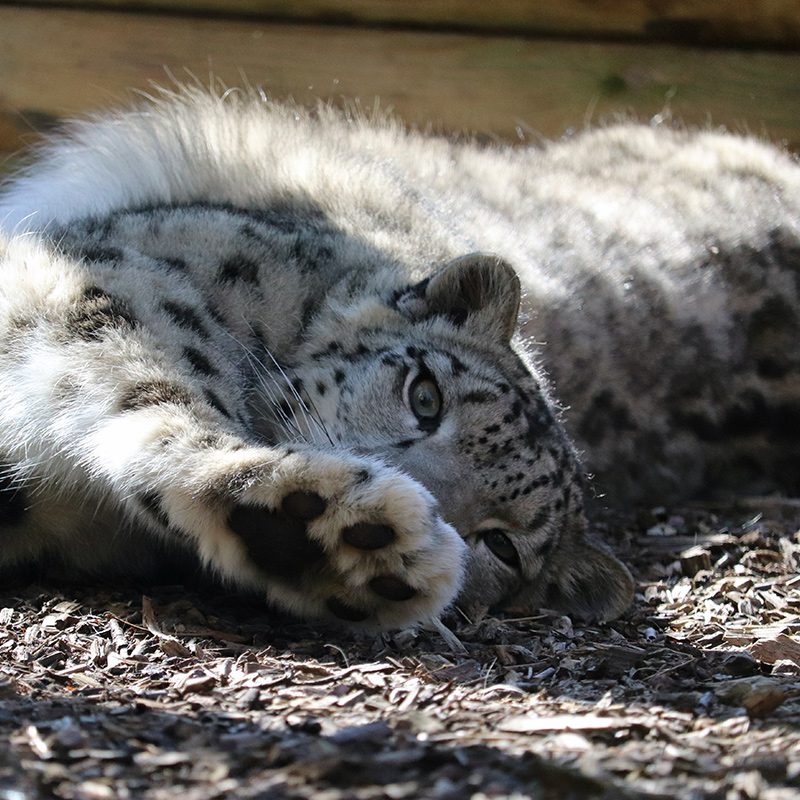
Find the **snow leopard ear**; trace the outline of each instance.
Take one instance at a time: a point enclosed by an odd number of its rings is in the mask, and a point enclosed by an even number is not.
[[[408,290],[398,301],[397,307],[415,317],[444,316],[459,326],[464,326],[479,330],[497,341],[509,342],[516,328],[521,293],[520,282],[513,268],[505,261],[497,256],[479,253],[475,253],[455,259],[447,264],[432,276]]]
[[[627,567],[603,546],[581,537],[571,547],[552,577],[542,604],[586,620],[606,621],[616,618],[626,611],[633,599],[635,583]]]

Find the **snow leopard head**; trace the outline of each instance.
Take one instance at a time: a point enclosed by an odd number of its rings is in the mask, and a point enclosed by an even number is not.
[[[500,258],[477,254],[453,260],[426,279],[338,310],[309,340],[300,373],[304,389],[330,437],[337,445],[382,458],[416,478],[438,498],[442,514],[470,545],[467,578],[459,598],[460,604],[522,609],[544,606],[595,619],[610,619],[625,611],[632,598],[633,582],[627,569],[601,545],[589,541],[583,507],[584,478],[574,450],[560,420],[560,413],[540,372],[515,336],[521,288],[514,270]]]

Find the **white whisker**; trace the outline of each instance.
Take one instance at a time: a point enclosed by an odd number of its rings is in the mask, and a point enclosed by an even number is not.
[[[335,444],[311,399],[306,400],[297,390],[290,377],[268,348],[264,347],[264,351],[274,366],[274,370],[269,367],[245,344],[236,338],[229,330],[225,331],[243,351],[265,396],[271,401],[273,413],[280,413],[286,422],[289,421],[286,413],[267,386],[266,379],[272,380],[272,387],[278,391],[292,414],[293,424],[299,435],[306,439],[302,432],[303,426],[297,416],[298,412],[302,415],[306,429],[311,430],[313,426],[326,438],[331,447]],[[275,370],[283,380],[279,382],[275,376]],[[291,394],[291,398],[285,391],[286,386]],[[247,326],[255,333],[248,321]]]
[[[263,410],[269,414],[270,421],[289,438],[307,441],[303,432],[303,428],[293,406],[280,383],[276,380],[275,376],[245,344],[232,337],[241,348],[246,357],[255,382],[254,389],[268,401],[264,406]]]

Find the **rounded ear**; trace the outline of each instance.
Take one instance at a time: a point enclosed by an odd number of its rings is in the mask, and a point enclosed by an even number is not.
[[[452,260],[432,276],[406,291],[397,304],[398,308],[417,318],[425,318],[431,316],[444,316],[456,325],[472,328],[488,335],[496,341],[508,344],[516,328],[521,293],[520,282],[513,268],[505,261],[497,256],[479,253],[474,253]]]
[[[581,537],[572,547],[552,577],[543,602],[546,606],[586,620],[608,621],[622,615],[632,603],[635,583],[627,567],[604,547]]]

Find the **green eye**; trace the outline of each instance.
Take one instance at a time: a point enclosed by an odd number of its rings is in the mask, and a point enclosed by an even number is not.
[[[510,566],[519,566],[519,557],[516,549],[508,536],[502,530],[488,530],[483,533],[483,540],[487,547],[497,558]]]
[[[412,411],[420,422],[430,422],[438,419],[442,409],[442,399],[440,391],[435,381],[430,376],[418,376],[411,384],[409,388],[409,404]]]

